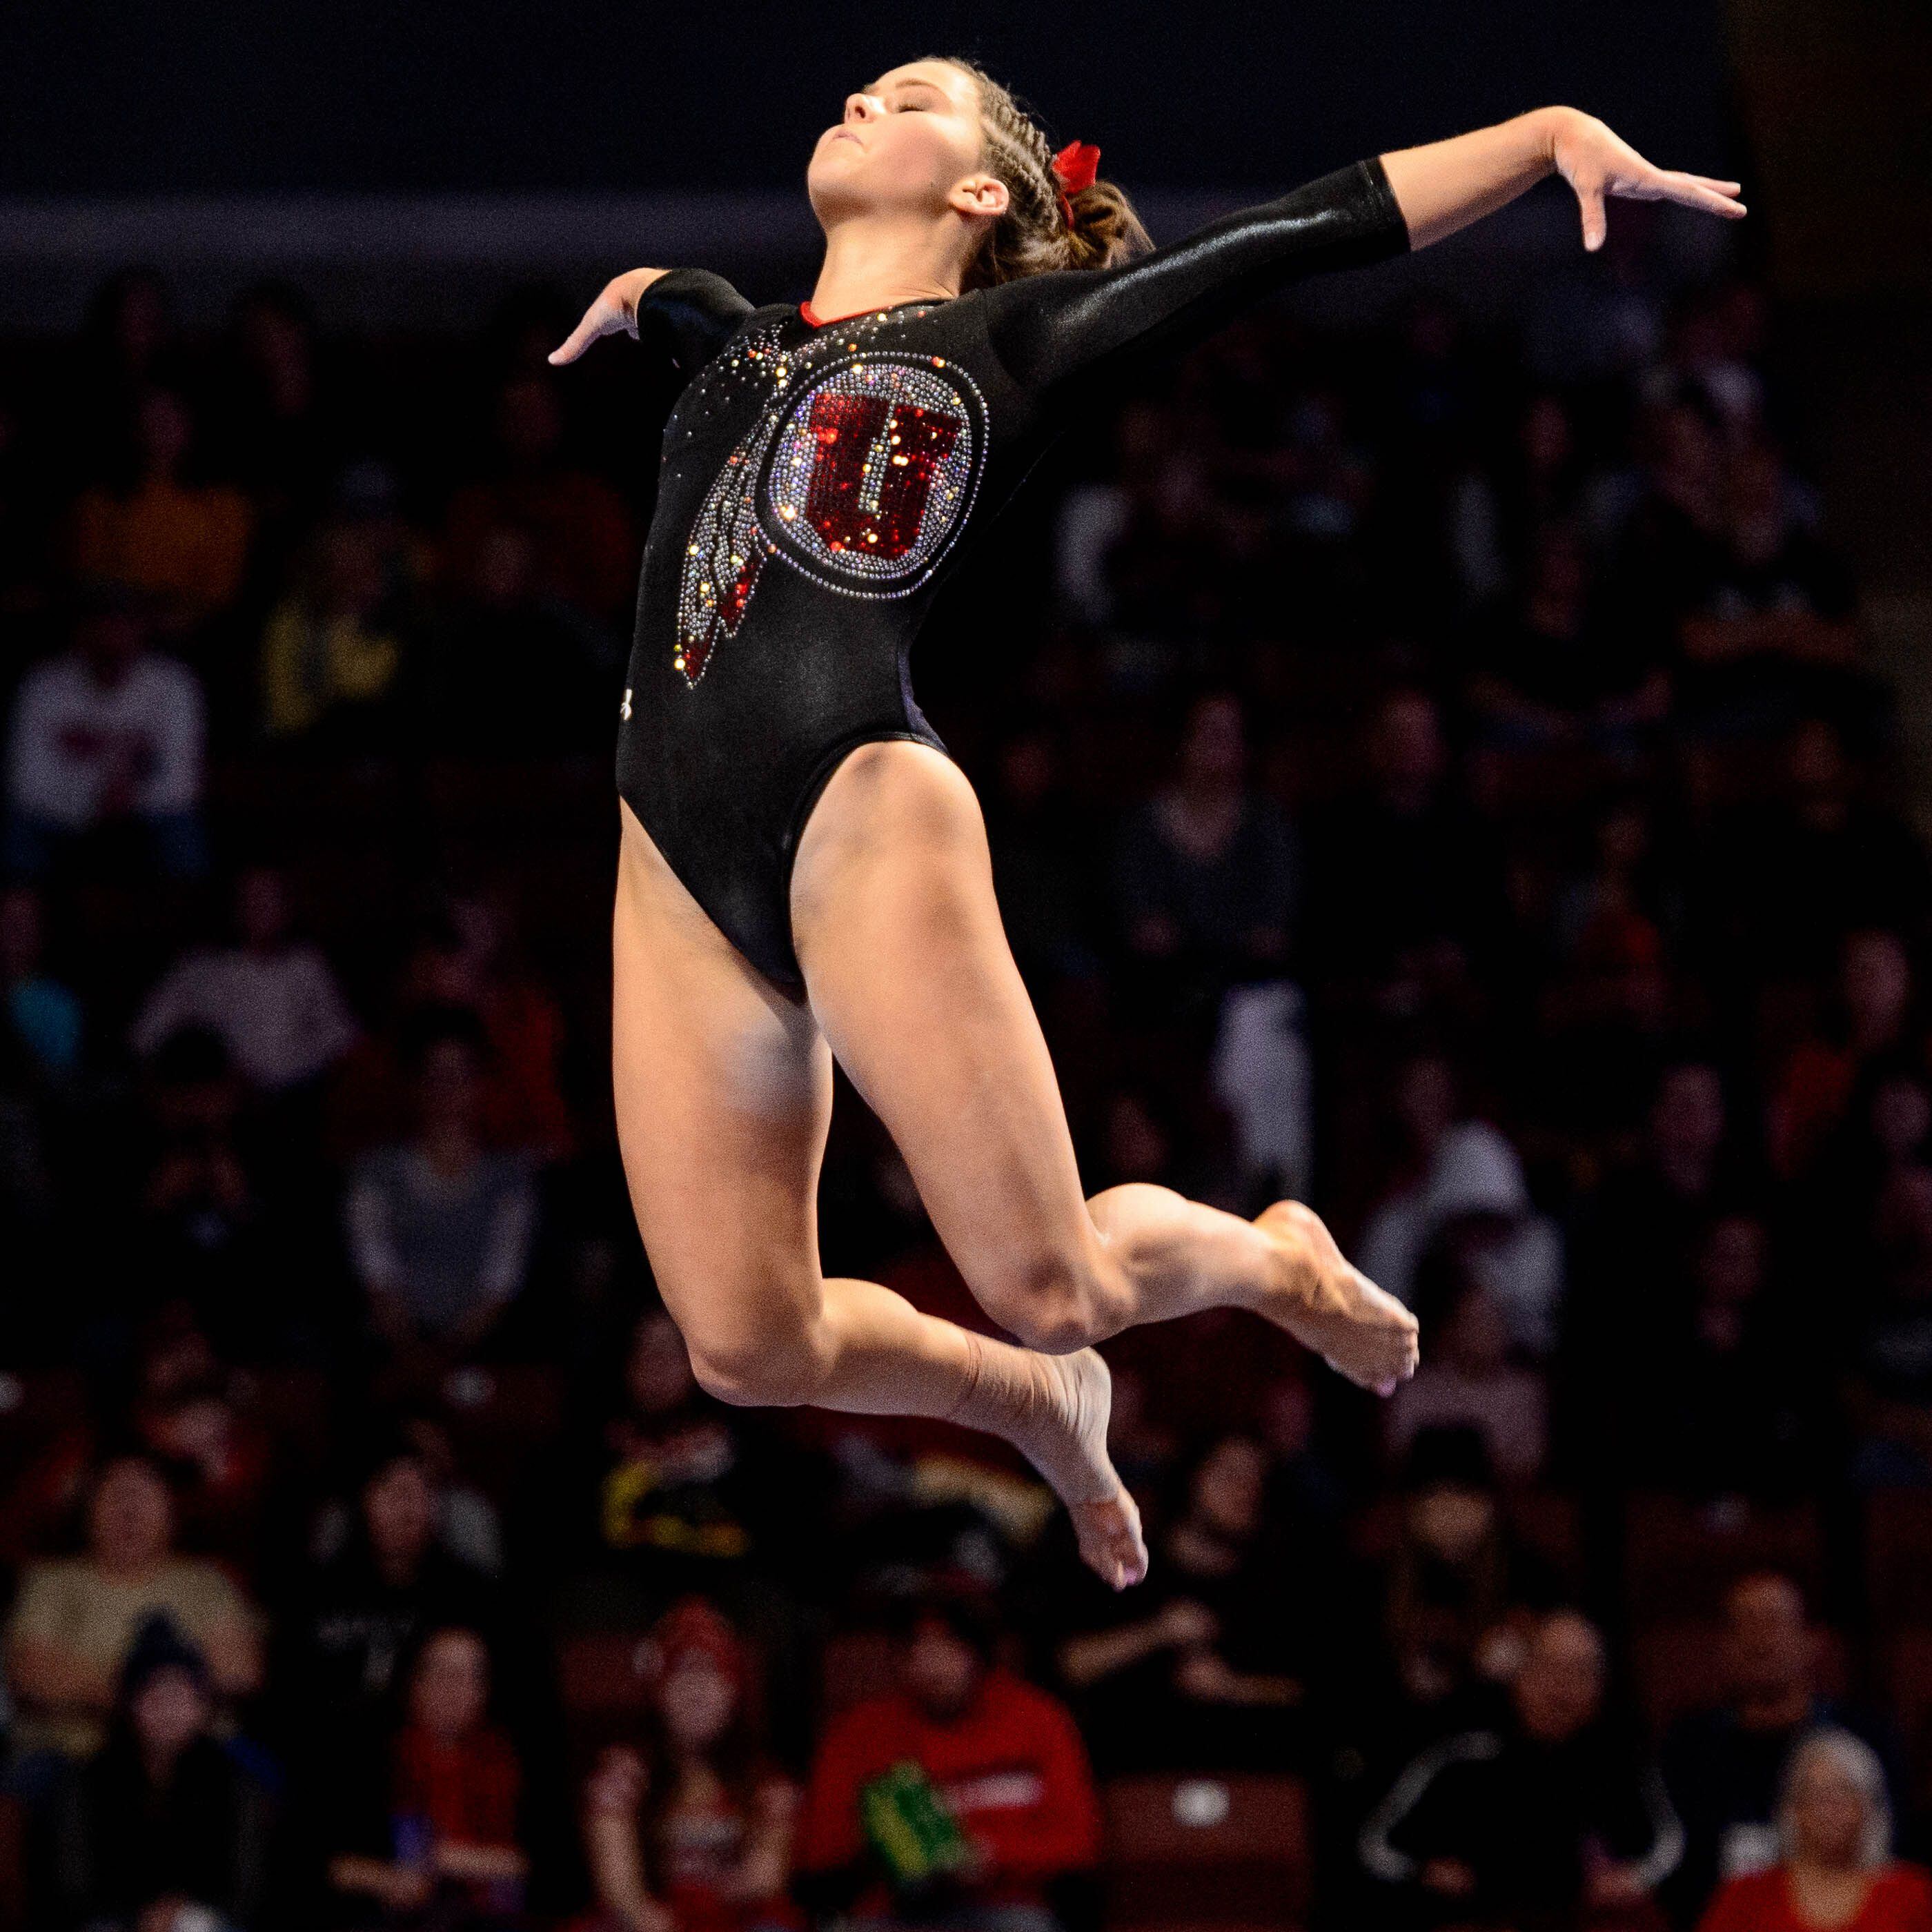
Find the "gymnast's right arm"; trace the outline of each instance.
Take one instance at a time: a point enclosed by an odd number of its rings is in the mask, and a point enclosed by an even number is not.
[[[573,362],[600,337],[622,331],[667,352],[688,381],[736,332],[753,307],[725,278],[706,271],[689,268],[668,269],[633,269],[615,278],[601,291],[571,335],[548,359],[555,366]]]

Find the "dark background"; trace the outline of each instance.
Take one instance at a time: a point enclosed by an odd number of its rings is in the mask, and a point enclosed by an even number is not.
[[[448,1],[169,6],[162,0],[86,0],[75,5],[16,4],[0,22],[0,189],[36,194],[553,190],[608,192],[796,185],[812,142],[850,88],[924,52],[967,51],[1036,104],[1057,138],[1096,139],[1130,186],[1240,188],[1298,178],[1363,152],[1438,138],[1551,100],[1582,106],[1671,165],[1720,173],[1736,160],[1717,8],[1657,0],[1579,10],[1522,0],[1477,7],[1372,0],[1325,6],[1137,0],[1088,11],[1010,4],[896,8],[838,0],[790,10],[620,4],[463,5]]]

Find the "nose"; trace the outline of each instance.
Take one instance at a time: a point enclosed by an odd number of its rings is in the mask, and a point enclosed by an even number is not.
[[[856,92],[847,97],[844,117],[846,121],[863,121],[881,116],[884,112],[882,100],[878,97],[862,92]]]

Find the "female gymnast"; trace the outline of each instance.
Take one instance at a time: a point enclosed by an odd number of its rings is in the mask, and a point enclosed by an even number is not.
[[[1158,250],[1084,143],[1058,153],[1006,92],[970,62],[935,57],[898,65],[850,98],[814,148],[806,184],[826,246],[810,302],[755,308],[715,274],[638,268],[611,280],[551,361],[563,364],[620,328],[670,357],[686,381],[666,427],[618,740],[621,842],[614,926],[615,1104],[628,1188],[649,1260],[704,1386],[727,1401],[946,1418],[1000,1436],[1024,1454],[1070,1509],[1084,1561],[1118,1589],[1145,1574],[1139,1520],[1108,1456],[1108,1374],[1091,1345],[1132,1325],[1222,1305],[1253,1310],[1360,1384],[1386,1394],[1414,1368],[1416,1322],[1350,1264],[1312,1211],[1284,1201],[1249,1222],[1150,1185],[1122,1185],[1086,1200],[1045,1041],[1004,936],[976,796],[912,700],[907,654],[943,575],[1009,496],[1073,402],[1106,388],[1129,358],[1196,340],[1252,298],[1309,272],[1373,262],[1440,239],[1558,172],[1579,196],[1586,248],[1602,243],[1606,195],[1669,200],[1736,217],[1739,184],[1657,169],[1588,114],[1550,107],[1450,140],[1364,159]],[[814,1205],[836,1058],[902,1151],[936,1230],[978,1300],[1017,1346],[928,1317],[880,1285],[821,1275]]]

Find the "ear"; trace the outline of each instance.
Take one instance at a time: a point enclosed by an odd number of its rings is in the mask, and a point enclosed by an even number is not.
[[[964,215],[997,220],[1005,213],[1011,203],[1008,186],[996,176],[981,173],[966,176],[956,183],[947,195],[948,206]]]

